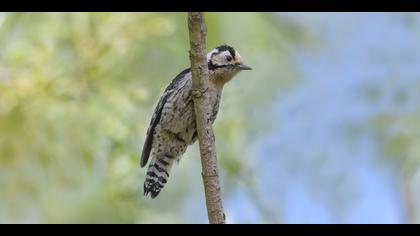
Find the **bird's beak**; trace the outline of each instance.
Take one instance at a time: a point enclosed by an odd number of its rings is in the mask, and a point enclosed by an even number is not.
[[[252,68],[244,64],[238,64],[237,67],[238,68],[241,70],[252,70]]]

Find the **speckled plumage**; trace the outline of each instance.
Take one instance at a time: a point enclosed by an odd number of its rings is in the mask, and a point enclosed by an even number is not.
[[[141,158],[141,167],[144,167],[147,163],[150,153],[152,158],[147,171],[144,186],[144,195],[150,194],[153,199],[157,196],[168,180],[170,171],[175,160],[179,161],[189,145],[193,144],[197,139],[197,135],[194,108],[191,93],[192,86],[191,73],[190,69],[186,69],[173,79],[162,95],[156,108],[149,126]],[[217,117],[223,86],[237,74],[240,70],[251,69],[242,64],[240,55],[231,46],[223,45],[210,52],[207,56],[209,67],[209,87],[206,92],[210,94],[210,103],[213,108],[212,114],[208,114],[212,124]]]

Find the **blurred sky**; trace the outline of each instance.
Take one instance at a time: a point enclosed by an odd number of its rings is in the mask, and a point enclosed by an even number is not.
[[[264,203],[270,206],[272,212],[282,212],[278,219],[285,223],[407,223],[406,215],[399,186],[397,170],[391,162],[383,162],[379,145],[373,132],[368,126],[371,119],[384,112],[392,112],[403,114],[417,108],[420,100],[419,88],[411,85],[420,77],[418,66],[420,61],[419,30],[409,23],[420,20],[418,15],[391,13],[279,13],[279,20],[287,19],[310,30],[319,44],[311,50],[295,49],[290,58],[295,61],[298,72],[299,81],[295,88],[278,95],[278,101],[274,106],[274,111],[265,111],[270,115],[274,115],[280,124],[269,135],[258,141],[259,145],[258,151],[253,157],[254,166],[260,168],[258,174],[258,190]],[[244,197],[243,191],[238,191],[229,203],[235,206],[228,213],[232,222],[250,222],[267,221],[257,209],[252,199]],[[403,102],[396,103],[394,98],[399,92],[403,92],[406,98]]]

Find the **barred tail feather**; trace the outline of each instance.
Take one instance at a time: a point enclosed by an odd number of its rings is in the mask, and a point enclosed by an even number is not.
[[[151,162],[148,168],[144,184],[144,194],[146,197],[150,193],[151,198],[156,198],[159,194],[162,189],[167,182],[169,177],[169,173],[173,163],[173,158],[166,156],[158,158],[154,157]]]

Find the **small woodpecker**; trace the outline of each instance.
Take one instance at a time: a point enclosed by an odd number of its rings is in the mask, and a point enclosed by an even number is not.
[[[152,198],[156,198],[168,180],[170,171],[174,162],[179,161],[189,145],[193,144],[197,139],[197,135],[195,115],[192,97],[192,78],[190,69],[185,69],[173,79],[162,95],[153,114],[147,133],[140,160],[140,166],[143,167],[147,164],[151,153],[151,160],[146,175],[144,185],[144,194],[146,197],[149,193]],[[239,72],[243,70],[251,70],[251,68],[243,63],[240,55],[235,49],[227,45],[221,45],[207,54],[208,67],[209,71],[209,87],[206,91],[209,95],[212,108],[212,114],[210,114],[210,120],[212,124],[216,119],[219,107],[222,92],[224,85],[234,77]]]

